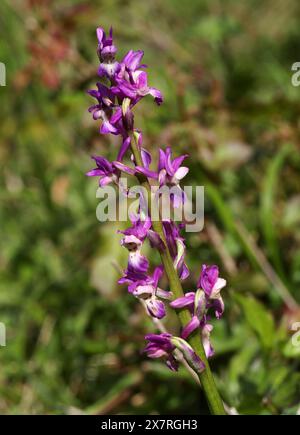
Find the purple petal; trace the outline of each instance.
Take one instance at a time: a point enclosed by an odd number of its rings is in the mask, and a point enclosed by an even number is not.
[[[105,76],[109,78],[113,77],[115,75],[119,72],[120,68],[120,65],[117,61],[110,63],[101,63],[98,69],[98,73],[99,77],[103,77]],[[111,87],[111,91],[113,90]]]
[[[170,291],[166,291],[157,287],[156,292],[156,296],[162,299],[171,300],[173,297],[173,293]]]
[[[98,91],[93,89],[89,90],[88,89],[87,93],[94,98],[99,99],[100,97],[100,95]],[[94,107],[98,107],[96,106],[91,106]],[[90,107],[89,111],[91,109]]]
[[[166,153],[165,168],[167,172],[170,176],[173,176],[175,172],[175,171],[172,164],[172,160],[171,158],[172,152],[170,147],[167,147],[166,149]]]
[[[219,299],[214,299],[212,302],[211,306],[215,311],[215,315],[217,319],[220,319],[222,317],[224,310],[224,303],[222,297],[217,298]]]
[[[157,249],[162,252],[163,251],[165,250],[165,245],[162,239],[160,238],[159,234],[152,230],[148,230],[147,236],[150,242],[151,246]]]
[[[99,109],[99,105],[97,109],[93,111],[92,115],[94,120],[102,119],[104,115],[104,111],[101,109]]]
[[[151,316],[156,318],[159,319],[163,318],[166,314],[165,307],[163,302],[155,298],[151,298],[146,300],[146,306],[148,311]]]
[[[105,173],[101,170],[97,168],[93,169],[85,174],[88,176],[103,176],[104,174]]]
[[[158,172],[159,172],[164,169],[165,169],[166,156],[164,150],[160,149],[159,150],[159,159]]]
[[[148,357],[151,358],[160,358],[166,355],[166,352],[163,350],[151,344],[149,344],[144,348],[144,352],[146,352]]]
[[[136,87],[132,85],[124,80],[120,80],[122,81],[118,82],[118,86],[112,88],[113,93],[121,91],[121,93],[128,97],[128,98],[133,99],[137,96],[137,91]]]
[[[181,180],[182,179],[186,176],[189,171],[189,168],[183,166],[176,170],[176,171],[174,175],[174,176],[177,180]]]
[[[169,369],[173,371],[178,371],[178,367],[179,365],[177,361],[176,360],[173,355],[169,355],[169,356],[166,361],[166,364]]]
[[[136,225],[136,229],[138,237],[143,239],[147,236],[148,232],[152,225],[152,224],[151,220],[149,216],[147,216],[143,219],[139,219]]]
[[[207,301],[205,293],[202,289],[198,289],[195,295],[194,308],[194,313],[198,318],[200,322],[203,320],[207,307]]]
[[[157,89],[152,87],[150,87],[148,91],[150,95],[152,95],[153,96],[155,101],[157,105],[161,105],[163,101],[163,97],[161,92]]]
[[[104,120],[102,124],[100,129],[100,133],[104,134],[113,133],[117,133],[118,131],[108,120]]]
[[[147,168],[142,167],[138,166],[136,166],[136,172],[140,173],[144,175],[149,178],[157,179],[158,178],[158,174],[156,172],[152,171]]]
[[[113,45],[109,45],[111,46],[107,46],[102,49],[101,54],[102,59],[107,61],[110,57],[111,60],[115,56],[117,52],[117,48]]]
[[[193,292],[188,292],[182,297],[176,299],[170,303],[170,306],[175,309],[179,309],[181,308],[193,306],[195,297],[195,293]]]
[[[139,71],[138,74],[133,74],[137,77],[135,77],[135,82],[138,89],[143,91],[146,93],[148,93],[148,88],[147,81],[148,81],[147,77],[147,73],[144,71]]]
[[[122,117],[122,112],[121,108],[117,108],[113,115],[111,116],[110,120],[112,124],[116,124]]]
[[[149,168],[150,165],[152,160],[151,155],[146,149],[142,148],[141,149],[141,156],[144,167]]]
[[[135,51],[131,50],[125,55],[125,56],[122,61],[122,63],[124,63],[129,70],[134,71],[139,67],[141,61],[144,54],[144,52],[140,50]]]
[[[168,333],[162,333],[160,334],[147,334],[145,337],[146,340],[159,346],[164,348],[166,350],[170,351],[174,350],[174,345],[171,344],[172,335]]]
[[[178,169],[181,165],[184,160],[184,159],[188,157],[188,154],[187,154],[177,157],[174,159],[172,164],[175,171],[179,170]]]
[[[213,326],[209,324],[206,324],[202,329],[202,333],[201,331],[202,337],[202,341],[205,352],[207,358],[209,358],[214,355],[214,350],[210,342],[210,335],[213,328]]]
[[[135,174],[135,170],[124,164],[118,161],[114,161],[113,163],[114,167],[115,167],[123,172],[124,172],[130,175],[134,175]]]
[[[100,27],[99,26],[96,30],[97,38],[100,45],[102,44],[103,40],[104,38],[105,40],[105,34],[104,30]]]
[[[188,268],[186,264],[184,262],[182,265],[181,271],[180,269],[179,274],[180,280],[184,280],[189,277],[190,273]]]
[[[106,175],[113,173],[113,165],[105,158],[101,156],[92,156],[92,159],[95,160],[96,163],[100,170],[101,169],[102,169]]]
[[[138,285],[137,281],[147,282],[146,281],[148,278],[146,272],[139,272],[139,271],[132,268],[129,264],[126,270],[124,271],[124,275],[118,281],[119,284],[129,284],[128,290],[131,291],[130,287],[133,286],[132,289],[135,289],[134,284]]]
[[[156,267],[153,274],[153,286],[156,288],[158,284],[159,280],[163,274],[164,269],[162,265]]]
[[[125,236],[120,242],[121,245],[130,251],[135,251],[141,247],[142,243],[142,241],[134,235],[130,234],[132,235],[125,235]]]
[[[197,287],[199,288],[201,287],[205,292],[208,296],[210,296],[212,292],[214,285],[215,285],[219,275],[219,270],[217,266],[216,265],[210,266],[203,265],[199,281],[198,280]]]
[[[131,142],[131,140],[129,136],[123,140],[123,141],[117,157],[118,162],[119,161],[122,161],[123,158],[130,146]]]
[[[113,181],[112,178],[113,177],[108,176],[106,176],[102,178],[99,181],[99,186],[102,187],[103,187],[109,184]]]
[[[152,296],[154,292],[154,290],[153,286],[148,284],[149,285],[138,285],[134,287],[133,285],[131,288],[132,292],[135,297],[139,297],[145,299],[143,298],[148,298]]]
[[[89,107],[88,110],[90,112],[92,112],[96,110],[97,109],[99,109],[99,105],[93,105]]]
[[[136,271],[140,273],[146,273],[148,269],[149,265],[149,263],[146,257],[138,252],[138,251],[134,252],[130,252],[129,255],[128,264],[128,268],[130,267]]]
[[[179,189],[172,193],[171,194],[171,201],[173,205],[174,208],[179,208],[184,202],[184,192],[180,189]],[[173,188],[174,190],[174,187]]]
[[[167,178],[167,174],[165,169],[164,169],[160,171],[158,177],[160,187],[166,184]]]
[[[98,83],[96,84],[100,95],[101,97],[108,96],[110,93],[110,91],[108,87],[104,85],[100,82],[96,82]]]
[[[137,130],[136,129],[135,133],[138,137],[138,146],[140,150],[143,150],[147,152],[148,154],[148,151],[142,148],[143,138],[142,132]]]
[[[197,316],[193,316],[189,323],[182,329],[182,331],[181,335],[183,339],[185,339],[189,337],[200,325],[200,322]]]

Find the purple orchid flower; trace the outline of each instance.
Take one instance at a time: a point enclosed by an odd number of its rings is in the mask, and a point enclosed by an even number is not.
[[[197,292],[188,292],[182,297],[176,299],[170,303],[170,307],[177,309],[188,308],[192,316],[191,320],[188,323],[182,330],[181,336],[185,339],[197,329],[200,328],[204,347],[206,352],[206,356],[209,357],[213,355],[213,349],[209,340],[210,333],[213,327],[207,323],[208,319],[207,312],[211,307],[215,310],[215,314],[218,319],[220,318],[224,310],[224,304],[219,291],[226,285],[226,281],[219,277],[219,272],[217,266],[209,266],[203,265],[201,275],[198,284],[198,288]]]
[[[190,312],[192,316],[191,320],[188,323],[182,330],[181,336],[185,339],[190,335],[197,329],[204,326],[206,323],[206,301],[204,293],[202,291],[202,295],[198,294],[198,295],[194,292],[188,292],[182,297],[176,299],[170,303],[170,308],[178,309],[187,308]]]
[[[127,266],[127,267],[123,272],[123,276],[118,280],[118,284],[125,284],[130,285],[140,280],[146,280],[148,277],[147,273],[148,269],[148,262],[145,266],[147,266],[147,267],[140,267],[139,269],[135,269],[129,262]]]
[[[121,245],[128,249],[129,253],[128,267],[123,276],[118,283],[128,283],[128,291],[136,297],[144,300],[148,313],[152,316],[160,319],[165,316],[166,312],[164,303],[157,298],[166,299],[171,299],[173,293],[165,291],[158,287],[158,283],[163,271],[163,266],[156,267],[152,276],[148,276],[147,272],[149,264],[147,258],[141,254],[141,250],[144,240],[154,232],[151,229],[152,224],[151,219],[147,216],[143,219],[138,215],[131,215],[132,226],[121,232],[124,236],[121,241]]]
[[[97,85],[98,90],[91,89],[87,93],[98,100],[98,104],[89,107],[88,111],[92,113],[94,121],[100,119],[103,121],[100,129],[100,133],[105,134],[109,134],[109,133],[122,136],[123,139],[122,144],[117,157],[117,161],[122,161],[123,158],[130,146],[130,138],[123,124],[122,111],[120,107],[115,107],[114,100],[115,102],[115,96],[110,89],[98,82]]]
[[[103,187],[107,185],[112,182],[120,186],[123,191],[123,186],[120,185],[119,178],[119,169],[131,175],[134,175],[134,170],[120,162],[110,162],[103,157],[99,156],[92,156],[96,163],[97,167],[86,173],[87,176],[96,176],[100,177],[99,180],[99,187]]]
[[[144,71],[135,71],[131,74],[131,78],[130,83],[122,78],[120,79],[117,78],[117,86],[112,88],[112,90],[115,94],[124,98],[128,98],[132,100],[135,104],[142,98],[148,95],[152,95],[155,101],[158,105],[162,104],[163,98],[161,92],[157,89],[153,87],[148,87],[148,82],[147,73]]]
[[[152,276],[147,276],[146,279],[138,280],[128,285],[128,291],[136,297],[144,300],[148,313],[153,317],[160,319],[166,315],[165,304],[160,300],[158,298],[169,300],[172,298],[172,293],[164,290],[158,287],[158,283],[163,273],[163,266],[159,266],[155,268]]]
[[[115,124],[116,124],[113,119],[113,113],[114,103],[115,97],[109,88],[98,82],[97,85],[98,90],[89,90],[88,92],[92,97],[97,99],[98,104],[90,106],[88,110],[92,113],[94,120],[102,119],[102,124],[100,129],[100,133],[105,134],[111,133],[114,134],[119,134],[120,131]]]
[[[145,64],[141,64],[142,59],[145,53],[141,50],[133,51],[135,50],[130,50],[124,57],[122,61],[121,62],[121,66],[124,70],[122,74],[125,75],[126,80],[130,80],[130,73],[134,72],[142,68],[145,68],[146,66]]]
[[[185,176],[189,172],[189,168],[182,166],[181,165],[183,161],[189,155],[183,155],[176,158],[172,161],[172,152],[170,147],[167,147],[165,152],[160,148],[159,155],[159,167],[158,165],[159,176],[158,178],[160,187],[165,186],[172,187],[172,197],[171,199],[175,208],[179,207],[181,203],[183,203],[185,199],[185,195],[179,184],[180,182]]]
[[[160,148],[159,161],[159,179],[161,184],[178,184],[181,179],[189,172],[188,168],[181,165],[184,159],[188,157],[187,153],[186,155],[179,156],[172,160],[172,152],[171,147],[167,147],[165,151]]]
[[[144,337],[149,342],[144,349],[144,351],[148,357],[153,358],[164,358],[167,366],[173,371],[178,371],[178,363],[173,354],[175,347],[171,340],[172,340],[172,335],[167,333],[163,333],[161,334],[149,334]]]
[[[123,231],[119,232],[125,235],[124,236],[120,243],[124,247],[129,250],[128,268],[134,270],[138,272],[143,273],[147,272],[149,264],[148,260],[145,256],[141,254],[142,245],[147,235],[147,232],[151,226],[151,221],[148,216],[144,221],[139,217],[132,215],[131,219],[133,226]]]
[[[202,337],[203,344],[207,358],[211,357],[214,352],[209,340],[209,334],[212,328],[212,326],[207,323],[206,308],[206,301],[205,296],[202,290],[202,294],[191,292],[186,293],[184,297],[181,297],[176,299],[170,303],[170,308],[177,309],[188,308],[192,316],[191,320],[188,323],[182,330],[181,335],[182,339],[187,339],[195,330],[200,329]]]
[[[119,151],[117,158],[117,161],[122,161],[123,158],[130,146],[131,142],[130,135],[129,137],[128,132],[126,129],[124,125],[121,107],[116,106],[114,113],[112,114],[110,119],[110,123],[116,131],[117,132],[112,134],[117,134],[121,136],[122,138],[122,144]]]
[[[110,124],[115,128],[118,133],[115,133],[121,135],[123,139],[122,144],[117,157],[117,161],[121,161],[129,148],[130,148],[131,140],[130,136],[128,135],[128,131],[124,128],[122,109],[118,106],[110,119]],[[139,130],[134,130],[133,133],[137,138],[137,142],[140,150],[143,163],[148,168],[152,160],[150,153],[146,149],[142,147],[142,134]],[[132,155],[132,160],[134,160],[133,157]],[[129,108],[130,110],[130,105]]]
[[[112,182],[118,183],[118,171],[114,166],[113,164],[103,157],[99,156],[92,156],[92,159],[94,159],[96,163],[97,167],[86,173],[87,176],[96,176],[100,177],[99,180],[99,186],[102,187]]]
[[[149,334],[144,337],[149,342],[144,350],[149,358],[164,358],[167,366],[173,371],[178,371],[178,363],[174,356],[175,349],[178,349],[182,353],[189,365],[199,373],[205,370],[205,366],[203,362],[197,355],[192,348],[186,341],[179,337],[175,337],[168,333],[164,333],[160,334]]]
[[[148,279],[147,270],[148,272],[149,263],[147,259],[141,252],[142,245],[151,226],[151,220],[147,215],[143,220],[140,215],[131,214],[130,218],[132,226],[122,231],[118,231],[124,235],[124,236],[120,243],[124,247],[128,249],[129,253],[128,265],[122,278],[118,282],[121,284],[125,283],[130,285],[140,280],[144,280]]]
[[[171,200],[175,208],[177,208],[183,203],[185,199],[185,195],[179,184],[180,182],[189,171],[189,168],[182,166],[181,165],[183,161],[188,155],[179,156],[172,160],[172,152],[170,147],[167,147],[165,151],[161,149],[159,151],[159,159],[158,168],[157,172],[150,170],[149,167],[143,167],[137,166],[136,171],[145,175],[146,177],[158,180],[160,187],[167,186],[172,189],[171,194]]]
[[[226,280],[219,277],[219,269],[217,265],[209,266],[203,265],[199,280],[198,279],[197,288],[202,288],[210,302],[209,307],[211,307],[215,310],[215,314],[217,318],[221,317],[224,311],[224,303],[220,293],[221,289],[226,286]]]
[[[101,62],[98,71],[100,77],[107,76],[105,77],[112,78],[120,69],[120,64],[115,60],[115,56],[117,52],[117,49],[113,43],[113,32],[111,27],[108,38],[103,29],[99,27],[96,31],[97,36],[98,40],[98,45],[97,52],[100,62]]]
[[[143,242],[147,236],[147,231],[151,228],[152,222],[151,224],[151,219],[147,215],[143,220],[140,215],[132,214],[130,216],[130,220],[132,224],[132,226],[120,232],[121,233],[127,236],[134,236],[138,238],[141,242]]]
[[[139,100],[147,95],[152,95],[156,103],[159,105],[163,102],[163,98],[161,92],[156,88],[148,86],[147,72],[138,69],[146,66],[140,64],[144,53],[140,50],[136,51],[130,50],[123,59],[120,65],[120,69],[115,78],[116,85],[112,87],[112,90],[120,99],[129,98],[134,106]]]
[[[147,273],[149,266],[149,262],[147,258],[140,253],[141,247],[141,242],[134,236],[126,236],[120,244],[125,247],[129,250],[129,255],[127,268],[124,273],[124,276],[119,281],[120,284],[125,283],[130,283],[134,282],[139,279],[143,279],[147,278]],[[133,247],[137,247],[134,249]]]

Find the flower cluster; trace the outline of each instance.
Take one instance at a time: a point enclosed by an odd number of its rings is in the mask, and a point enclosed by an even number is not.
[[[226,281],[222,278],[219,277],[219,271],[217,265],[209,266],[203,265],[199,280],[198,280],[196,292],[188,292],[182,297],[176,299],[170,303],[170,306],[175,309],[188,308],[192,317],[190,321],[183,329],[181,334],[182,338],[186,339],[197,329],[201,329],[202,340],[206,355],[208,358],[213,355],[214,351],[210,343],[210,334],[214,326],[208,323],[210,319],[209,312],[210,309],[214,310],[216,318],[218,319],[222,316],[224,309],[224,304],[220,292],[222,288],[226,286]]]
[[[183,354],[187,362],[198,372],[204,371],[205,365],[187,342],[188,337],[198,329],[201,334],[207,358],[214,353],[209,339],[212,326],[209,322],[211,310],[219,319],[225,307],[219,291],[227,284],[219,275],[218,266],[203,266],[196,291],[187,293],[176,300],[171,290],[160,288],[160,282],[164,273],[163,265],[156,266],[152,272],[149,261],[141,251],[147,239],[151,247],[161,252],[167,250],[180,279],[185,280],[189,275],[189,270],[185,262],[185,241],[181,234],[181,226],[169,219],[162,222],[162,232],[161,237],[154,229],[150,213],[140,205],[138,213],[130,216],[131,226],[123,231],[119,231],[122,235],[121,246],[128,250],[128,265],[118,283],[128,286],[128,292],[137,298],[143,300],[149,315],[157,319],[165,318],[168,307],[175,310],[188,309],[191,314],[191,321],[182,329],[180,337],[175,337],[168,333],[160,334],[150,334],[145,337],[148,343],[144,350],[150,358],[164,358],[169,368],[176,371],[178,366],[174,352],[178,348]],[[181,165],[188,155],[183,155],[173,158],[171,148],[159,149],[157,170],[151,170],[152,156],[142,145],[142,133],[135,128],[133,110],[143,97],[150,95],[159,106],[164,98],[159,90],[148,85],[146,65],[142,64],[143,52],[130,50],[121,61],[116,60],[117,49],[113,41],[112,28],[107,37],[103,29],[97,28],[98,45],[97,52],[100,62],[98,73],[100,80],[97,84],[97,89],[89,90],[89,94],[96,99],[96,104],[88,108],[95,120],[101,120],[100,133],[121,136],[121,145],[115,161],[111,162],[100,156],[92,156],[97,166],[86,175],[99,177],[99,185],[102,187],[112,182],[118,184],[121,171],[131,175],[143,176],[147,180],[156,180],[160,188],[165,186],[173,188],[170,200],[174,207],[178,207],[185,199],[180,183],[188,172],[188,168]],[[122,163],[125,155],[130,153],[133,137],[135,137],[141,158],[138,163],[131,154],[131,167]]]

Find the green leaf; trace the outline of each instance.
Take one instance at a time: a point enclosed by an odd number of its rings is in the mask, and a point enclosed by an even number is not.
[[[270,313],[266,310],[264,306],[254,298],[240,295],[235,295],[234,297],[241,307],[249,325],[252,329],[257,335],[263,347],[267,348],[271,348],[273,346],[275,339],[275,328],[274,321]]]
[[[274,224],[274,214],[276,206],[276,191],[280,181],[280,171],[286,159],[291,154],[291,149],[290,145],[286,145],[281,149],[269,163],[263,183],[261,194],[260,216],[263,234],[265,238],[269,254],[278,273],[282,276],[284,276],[282,262],[280,256],[280,250],[278,246],[277,235],[277,230]]]

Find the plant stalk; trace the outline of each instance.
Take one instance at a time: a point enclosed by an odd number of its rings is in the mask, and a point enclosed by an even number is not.
[[[198,374],[200,381],[206,397],[211,414],[218,415],[226,415],[223,403],[218,391],[207,359],[205,353],[200,335],[197,331],[189,337],[188,341],[205,365],[205,370]],[[174,298],[178,298],[184,296],[183,289],[177,272],[174,266],[173,262],[165,237],[161,220],[160,219],[152,222],[153,229],[160,237],[164,243],[165,249],[160,251],[161,258]],[[136,164],[139,166],[143,166],[140,151],[134,135],[131,132],[131,149],[135,159]],[[146,189],[148,196],[148,206],[151,206],[151,187],[147,178],[141,174],[137,174],[137,177],[141,185]],[[191,319],[191,314],[187,308],[181,310],[177,313],[182,327],[184,327]]]

